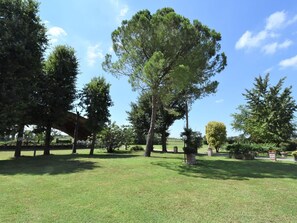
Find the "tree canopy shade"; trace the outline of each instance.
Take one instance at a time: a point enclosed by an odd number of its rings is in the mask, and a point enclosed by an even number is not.
[[[244,135],[248,137],[255,142],[269,142],[276,143],[277,145],[290,139],[293,135],[296,128],[294,121],[294,113],[297,109],[296,101],[292,98],[292,87],[287,87],[283,89],[283,85],[285,78],[280,79],[278,83],[274,86],[269,85],[269,73],[264,78],[260,76],[255,79],[254,87],[250,90],[246,90],[246,93],[243,94],[247,102],[247,104],[238,107],[239,112],[232,115],[234,119],[232,125],[235,130],[242,131]]]
[[[49,154],[50,135],[53,122],[60,120],[61,122],[66,116],[68,111],[72,109],[72,104],[76,97],[76,90],[75,85],[78,72],[78,62],[73,48],[67,46],[59,45],[61,46],[56,46],[52,53],[49,56],[44,66],[44,74],[40,76],[40,78],[38,81],[39,86],[38,89],[38,94],[36,97],[38,101],[38,106],[36,109],[39,113],[39,124],[46,127],[46,148],[44,152],[45,156]]]
[[[134,90],[149,91],[152,96],[152,108],[150,126],[148,133],[145,156],[149,156],[153,146],[153,136],[155,125],[156,114],[158,105],[172,96],[175,92],[190,89],[197,91],[201,89],[209,89],[210,86],[217,86],[217,82],[211,81],[211,77],[225,68],[226,64],[226,57],[224,53],[219,53],[221,36],[220,34],[195,20],[191,23],[188,19],[175,13],[173,9],[169,8],[163,8],[152,14],[147,10],[140,11],[133,16],[129,21],[124,20],[121,25],[112,34],[113,48],[118,60],[112,63],[111,55],[107,55],[102,67],[106,70],[116,75],[127,75]]]
[[[18,139],[18,145],[21,145],[24,126],[30,117],[30,112],[28,111],[35,101],[31,99],[36,91],[36,77],[41,74],[42,68],[43,53],[47,45],[46,30],[38,15],[38,3],[33,0],[0,0],[0,87],[0,132],[5,133],[17,125],[19,134]],[[20,156],[20,150],[18,146],[14,156]]]
[[[106,83],[105,79],[102,77],[98,77],[92,79],[89,83],[85,85],[80,95],[80,105],[85,111],[86,116],[88,117],[87,124],[88,127],[92,133],[92,142],[90,151],[90,155],[93,155],[96,137],[96,134],[103,130],[106,125],[109,121],[110,114],[109,107],[113,105],[109,92],[110,84]]]
[[[217,154],[218,153],[221,146],[225,143],[227,139],[227,135],[226,128],[225,124],[221,122],[211,121],[206,126],[206,131],[205,129],[206,137],[207,141],[209,146],[213,146],[216,150]]]

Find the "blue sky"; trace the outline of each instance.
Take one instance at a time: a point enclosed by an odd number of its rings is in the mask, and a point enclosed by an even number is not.
[[[245,103],[242,93],[253,86],[254,78],[260,75],[264,75],[269,71],[272,85],[276,83],[281,77],[286,77],[285,86],[293,85],[293,97],[297,100],[297,4],[296,0],[281,1],[277,0],[227,0],[223,1],[217,0],[142,0],[40,0],[40,17],[47,27],[50,41],[52,47],[58,44],[66,44],[74,48],[80,65],[80,72],[77,83],[77,88],[80,89],[95,76],[104,76],[111,85],[111,95],[114,105],[111,109],[111,120],[120,125],[128,124],[126,111],[130,111],[130,103],[136,101],[139,92],[133,92],[126,78],[118,79],[103,71],[101,67],[105,54],[110,53],[112,45],[111,34],[120,24],[123,19],[128,19],[140,10],[148,9],[153,13],[158,9],[165,7],[172,7],[175,11],[191,20],[197,19],[211,28],[221,33],[222,37],[221,45],[228,58],[228,67],[214,78],[220,82],[217,93],[196,101],[192,106],[190,113],[190,127],[205,134],[205,125],[210,121],[223,121],[227,127],[228,136],[239,135],[231,127],[232,119],[230,115],[235,112],[238,106]],[[170,129],[171,136],[178,137],[185,124],[184,120],[179,120]]]

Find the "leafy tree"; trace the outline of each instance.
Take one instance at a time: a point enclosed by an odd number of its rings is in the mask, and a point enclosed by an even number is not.
[[[38,107],[34,108],[41,114],[36,118],[39,118],[39,125],[45,126],[46,130],[45,141],[45,146],[44,155],[50,155],[51,128],[53,123],[58,121],[62,122],[64,119],[68,111],[72,109],[72,104],[76,97],[76,90],[75,85],[78,72],[78,62],[73,48],[66,46],[61,45],[57,46],[49,56],[44,66],[44,73],[38,81],[39,85],[37,99],[38,103]]]
[[[146,147],[145,156],[150,156],[153,145],[153,138],[158,105],[169,99],[173,92],[180,91],[187,89],[197,89],[203,86],[213,85],[210,77],[223,70],[226,64],[226,57],[223,52],[219,54],[221,35],[215,31],[208,28],[196,20],[192,23],[186,18],[175,13],[173,9],[169,8],[163,8],[152,14],[147,10],[140,11],[133,16],[129,21],[124,20],[119,28],[112,33],[113,48],[118,60],[114,62],[111,61],[111,55],[106,55],[106,59],[103,65],[104,69],[116,75],[124,75],[128,76],[134,90],[139,89],[144,92],[148,91],[152,96],[150,127],[148,133]]]
[[[100,133],[100,138],[103,145],[107,150],[108,153],[110,153],[114,152],[114,149],[121,147],[123,144],[123,132],[121,128],[115,123],[112,123],[104,128]]]
[[[109,93],[110,89],[110,84],[107,84],[103,77],[98,77],[92,79],[89,83],[85,85],[80,95],[80,105],[85,111],[86,115],[88,119],[87,124],[88,128],[92,131],[92,142],[90,151],[90,155],[93,155],[96,138],[96,134],[103,130],[109,120],[110,115],[109,108],[113,104]]]
[[[155,132],[161,134],[162,151],[167,153],[167,137],[169,136],[168,129],[174,122],[176,120],[183,118],[185,114],[185,108],[186,104],[182,94],[176,94],[175,96],[165,103],[160,104],[157,111]],[[133,103],[131,105],[131,110],[128,114],[128,119],[131,123],[137,134],[140,139],[144,138],[147,133],[149,129],[150,124],[151,106],[151,95],[147,93],[140,95],[137,104]]]
[[[242,131],[244,135],[249,137],[252,141],[260,143],[267,142],[275,143],[278,145],[282,142],[288,141],[293,135],[295,130],[294,117],[294,112],[296,111],[297,107],[296,103],[292,96],[292,87],[287,87],[283,89],[283,85],[285,78],[280,79],[278,83],[274,86],[269,85],[269,73],[263,78],[260,76],[255,79],[254,87],[250,90],[246,90],[246,93],[243,94],[247,102],[247,104],[238,107],[239,112],[232,115],[234,120],[233,121],[232,126],[235,130]]]
[[[213,122],[209,122],[206,126],[206,138],[209,146],[213,146],[216,150],[217,154],[218,153],[221,146],[225,143],[227,139],[227,135],[226,128],[225,124],[221,122],[211,121]]]
[[[38,15],[38,3],[33,0],[0,0],[0,76],[0,132],[7,134],[15,129],[19,132],[18,137],[17,148],[15,152],[15,157],[19,157],[21,153],[20,147],[22,143],[24,125],[29,122],[30,116],[29,110],[33,103],[32,96],[36,89],[36,77],[41,74],[42,67],[43,53],[47,44],[46,30]]]

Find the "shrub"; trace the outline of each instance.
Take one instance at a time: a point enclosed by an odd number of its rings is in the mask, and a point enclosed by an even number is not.
[[[134,146],[130,148],[130,151],[144,151],[144,148],[141,146]]]
[[[254,159],[255,153],[258,149],[259,148],[249,144],[242,144],[236,143],[238,144],[231,144],[226,147],[226,150],[230,152],[229,153],[230,158],[233,157],[237,159]]]
[[[292,155],[295,157],[297,157],[297,151],[293,151],[295,152],[292,152]]]

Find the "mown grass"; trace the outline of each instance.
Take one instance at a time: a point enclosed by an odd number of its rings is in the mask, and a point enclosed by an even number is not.
[[[54,155],[32,157],[32,152],[23,152],[25,156],[18,159],[11,158],[13,152],[0,152],[0,222],[296,222],[297,184],[297,168],[296,163],[263,161],[257,160],[249,161],[235,160],[218,156],[212,157],[198,156],[198,166],[187,166],[183,164],[183,154],[172,154],[153,153],[151,158],[144,158],[142,152],[107,154],[98,150],[93,157],[89,157],[86,150],[78,150],[79,154],[71,155],[69,151],[53,151]]]

